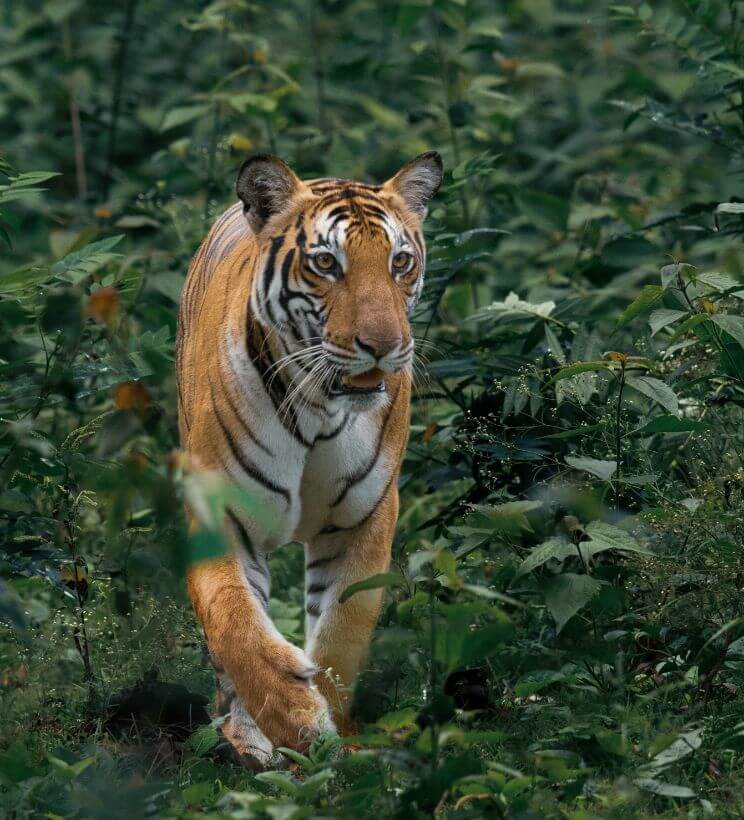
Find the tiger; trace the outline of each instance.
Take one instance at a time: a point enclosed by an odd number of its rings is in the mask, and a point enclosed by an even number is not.
[[[277,746],[304,751],[314,739],[328,732],[353,733],[351,706],[354,680],[364,663],[381,604],[381,589],[366,589],[342,601],[342,593],[351,585],[388,569],[398,512],[398,478],[408,438],[414,343],[410,320],[423,288],[426,253],[422,227],[429,203],[443,181],[441,155],[432,151],[417,156],[382,185],[331,177],[302,181],[282,159],[264,153],[245,160],[234,184],[238,200],[217,219],[190,264],[180,299],[176,352],[176,377],[181,448],[199,469],[213,471],[257,501],[262,515],[226,504],[222,526],[229,547],[225,555],[192,563],[187,574],[188,592],[203,630],[217,681],[217,707],[223,735],[241,760],[261,768],[277,758]],[[305,649],[286,640],[269,617],[270,555],[280,545],[297,542],[305,547]],[[198,529],[197,517],[189,510],[190,527]]]

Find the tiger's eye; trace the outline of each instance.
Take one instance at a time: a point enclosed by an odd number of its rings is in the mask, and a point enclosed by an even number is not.
[[[318,268],[325,271],[333,269],[337,265],[335,257],[332,254],[325,252],[315,255],[314,259],[315,263]]]
[[[393,268],[397,271],[401,271],[405,269],[409,264],[411,260],[411,255],[406,252],[398,252],[393,258],[392,262]]]

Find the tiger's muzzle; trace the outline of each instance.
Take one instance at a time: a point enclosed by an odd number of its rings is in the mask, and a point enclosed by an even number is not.
[[[385,378],[386,374],[395,373],[410,366],[413,354],[413,339],[405,343],[401,337],[387,337],[383,338],[367,337],[361,338],[356,336],[353,343],[353,351],[345,350],[341,357],[337,348],[328,350],[329,356],[337,366],[338,371],[331,384],[329,393],[332,398],[349,400],[353,408],[358,410],[373,409],[385,400],[387,391]]]

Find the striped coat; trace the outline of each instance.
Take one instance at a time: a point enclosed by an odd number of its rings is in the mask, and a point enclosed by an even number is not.
[[[439,155],[428,153],[410,163],[388,182],[379,186],[334,179],[301,182],[281,160],[264,155],[245,162],[238,176],[239,201],[218,219],[192,262],[182,294],[177,345],[177,376],[182,447],[200,469],[215,470],[236,482],[263,514],[249,515],[250,506],[226,510],[224,525],[235,550],[226,558],[199,563],[189,570],[189,591],[206,636],[218,679],[218,706],[227,717],[222,730],[242,757],[265,764],[277,744],[302,749],[323,727],[349,729],[349,692],[366,652],[379,609],[380,591],[363,591],[341,605],[338,597],[348,585],[387,568],[398,508],[397,479],[408,433],[413,338],[408,319],[422,288],[425,256],[421,227],[427,202],[441,183]],[[270,587],[267,557],[275,547],[291,541],[303,542],[306,552],[306,643],[303,651],[284,640],[267,615]]]

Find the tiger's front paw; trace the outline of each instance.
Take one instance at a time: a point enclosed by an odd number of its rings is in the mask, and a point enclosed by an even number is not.
[[[318,670],[305,653],[288,644],[279,651],[277,667],[278,674],[273,687],[273,691],[267,692],[265,707],[259,710],[255,716],[257,723],[275,746],[282,746],[304,752],[315,738],[323,734],[335,733],[336,729],[327,702],[315,684],[314,679]]]

